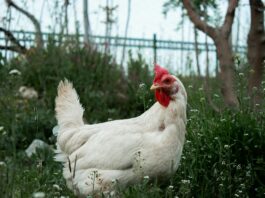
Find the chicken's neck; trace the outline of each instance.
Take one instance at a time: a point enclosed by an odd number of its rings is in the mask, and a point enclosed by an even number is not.
[[[164,127],[165,127],[171,124],[175,124],[180,120],[186,123],[186,102],[183,98],[179,97],[176,97],[171,100],[170,101],[167,107],[165,107],[158,102],[157,102],[148,110],[139,117],[139,119],[151,129],[154,129],[154,127],[158,128],[162,128],[160,126],[164,125]]]

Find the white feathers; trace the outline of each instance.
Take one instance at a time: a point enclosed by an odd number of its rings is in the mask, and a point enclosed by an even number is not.
[[[185,87],[179,83],[180,90],[176,95],[167,108],[163,107],[159,103],[155,103],[151,108],[138,117],[129,119],[112,121],[99,124],[85,125],[82,120],[83,110],[75,90],[73,89],[72,84],[66,80],[58,85],[58,96],[56,99],[56,117],[58,121],[59,129],[57,140],[58,147],[56,160],[64,162],[64,166],[63,174],[67,182],[68,187],[72,189],[77,195],[87,195],[99,192],[111,191],[114,187],[113,181],[118,181],[119,185],[124,186],[135,183],[145,176],[152,178],[169,177],[172,172],[176,170],[180,159],[185,138],[186,108],[187,101]]]

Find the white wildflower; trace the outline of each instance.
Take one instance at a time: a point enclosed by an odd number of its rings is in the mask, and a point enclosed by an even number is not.
[[[245,188],[245,184],[243,182],[241,185],[240,183],[240,187],[244,189]]]
[[[33,198],[45,198],[45,193],[43,192],[37,192],[33,193]]]
[[[174,187],[175,186],[170,185],[168,188],[172,190]]]
[[[219,98],[221,97],[217,94],[214,94],[214,97]]]
[[[149,176],[144,176],[144,179],[149,180]]]
[[[239,76],[242,77],[244,76],[244,73],[239,73]]]
[[[54,184],[53,187],[58,190],[61,190],[60,186],[56,184]]]
[[[235,197],[241,197],[237,194],[234,194]]]
[[[21,72],[20,71],[16,69],[13,69],[9,71],[9,74],[12,75],[21,75]]]
[[[189,87],[190,89],[194,87],[192,85],[188,85],[188,89]]]
[[[28,87],[24,86],[22,86],[19,88],[19,92],[22,98],[27,99],[33,99],[38,98],[38,92],[33,88]]]
[[[224,145],[225,150],[226,149],[229,149],[231,147],[228,145]]]
[[[0,168],[1,166],[6,167],[6,163],[4,161],[0,161]]]
[[[0,126],[0,131],[1,131],[5,128],[3,126]]]
[[[182,180],[180,181],[184,184],[190,184],[190,180]]]
[[[203,88],[201,87],[197,90],[202,91],[203,91]]]
[[[144,87],[146,86],[145,83],[140,83],[139,86],[140,89],[146,88]]]
[[[249,134],[248,133],[244,133],[244,136],[248,136]]]
[[[205,98],[203,96],[201,99],[200,97],[200,102],[204,102],[205,100]]]

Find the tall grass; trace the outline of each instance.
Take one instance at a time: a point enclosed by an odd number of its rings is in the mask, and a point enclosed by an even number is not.
[[[0,192],[2,197],[32,197],[34,192],[44,192],[47,197],[74,196],[67,188],[61,172],[61,165],[53,161],[53,152],[49,150],[40,150],[31,158],[26,156],[24,151],[34,138],[40,138],[54,147],[55,138],[52,134],[51,130],[56,123],[54,117],[54,100],[58,83],[65,77],[72,81],[80,96],[81,101],[85,108],[85,118],[90,124],[114,119],[131,117],[140,114],[152,105],[154,101],[153,93],[148,90],[152,80],[152,66],[148,66],[140,54],[134,59],[131,54],[127,64],[128,72],[124,73],[111,56],[105,55],[89,48],[82,48],[74,43],[58,45],[51,39],[46,49],[39,51],[32,50],[24,57],[20,56],[8,61],[1,56],[0,79],[0,164]],[[239,111],[232,111],[224,108],[220,113],[213,111],[206,99],[201,79],[194,77],[181,77],[186,87],[188,94],[188,120],[186,141],[179,169],[168,181],[162,184],[145,178],[141,183],[118,191],[120,197],[260,197],[264,197],[265,193],[265,111],[264,104],[259,107],[259,111],[253,111],[250,107],[250,98],[246,95],[245,86],[247,73],[241,73],[237,77],[237,89],[241,106]],[[38,91],[39,95],[38,99],[29,100],[21,98],[18,92],[19,87],[23,85],[33,87]],[[219,92],[213,80],[211,94],[214,102],[219,105],[223,105]],[[8,74],[13,68],[20,71],[22,75]]]

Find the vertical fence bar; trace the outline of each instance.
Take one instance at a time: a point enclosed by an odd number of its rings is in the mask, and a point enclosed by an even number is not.
[[[153,50],[154,64],[158,63],[157,62],[157,41],[156,34],[153,34]]]

